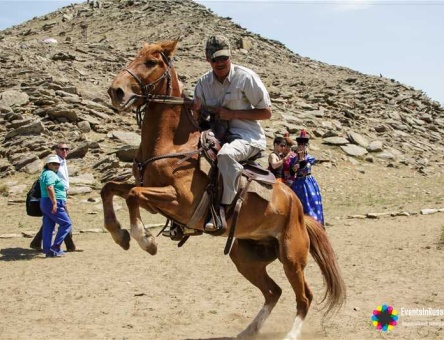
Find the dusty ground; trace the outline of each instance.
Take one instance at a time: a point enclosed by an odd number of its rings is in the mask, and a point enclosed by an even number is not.
[[[134,241],[129,251],[124,251],[114,244],[109,234],[81,234],[74,236],[76,244],[83,252],[70,253],[64,258],[48,259],[28,248],[30,238],[0,239],[0,338],[7,339],[231,339],[246,327],[263,303],[260,292],[240,276],[228,257],[223,255],[225,239],[203,236],[190,239],[182,249],[168,239],[160,237],[158,254],[153,257],[143,252]],[[408,339],[444,339],[444,316],[423,317],[400,316],[399,323],[388,335],[371,326],[370,318],[374,309],[384,303],[391,305],[401,313],[401,308],[425,308],[444,309],[444,212],[428,215],[419,215],[421,208],[444,208],[444,178],[441,174],[425,177],[405,168],[357,167],[345,163],[330,169],[320,166],[315,173],[323,191],[327,230],[338,257],[348,292],[347,304],[336,316],[324,320],[318,304],[323,293],[322,277],[312,258],[306,270],[307,279],[315,294],[315,301],[304,324],[303,339],[376,339],[385,338]],[[261,331],[259,339],[281,339],[292,325],[295,310],[294,296],[278,262],[269,266],[269,273],[284,290],[283,296]],[[1,197],[0,208],[0,234],[37,231],[41,220],[25,216],[23,205],[7,205],[8,197]],[[75,231],[103,227],[99,203],[85,202],[88,197],[99,198],[97,193],[81,197],[75,196],[69,200]],[[411,216],[383,217],[377,219],[348,219],[349,215],[403,211],[419,214]],[[124,202],[120,200],[118,214],[123,225],[129,225]],[[440,322],[441,326],[413,326],[406,323],[419,321]],[[160,222],[161,218],[145,214],[145,224]]]

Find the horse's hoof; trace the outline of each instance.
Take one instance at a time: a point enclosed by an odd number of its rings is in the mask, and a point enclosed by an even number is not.
[[[130,235],[128,231],[126,230],[121,230],[121,239],[118,243],[124,250],[128,250],[130,247]]]
[[[157,245],[153,236],[146,236],[144,239],[144,244],[142,248],[150,254],[152,255],[156,255],[157,251]]]
[[[152,255],[156,255],[157,253],[157,246],[155,243],[153,246],[152,244],[148,250],[147,248],[147,252]]]

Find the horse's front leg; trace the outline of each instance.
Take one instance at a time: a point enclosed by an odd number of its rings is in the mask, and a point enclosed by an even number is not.
[[[104,215],[104,221],[105,227],[110,233],[116,243],[120,245],[123,249],[128,250],[130,245],[129,243],[130,239],[128,231],[122,228],[116,216],[113,205],[113,197],[116,195],[121,197],[127,199],[129,193],[131,189],[136,186],[133,184],[129,184],[114,182],[109,182],[104,185],[101,191],[101,195],[103,207]]]
[[[130,216],[130,231],[131,235],[138,243],[141,248],[152,255],[157,254],[157,245],[155,241],[155,237],[145,228],[141,220],[140,211],[140,207],[152,212],[162,211],[163,212],[171,211],[172,208],[178,205],[177,200],[177,193],[173,186],[167,186],[165,187],[136,187],[132,188],[126,200]]]

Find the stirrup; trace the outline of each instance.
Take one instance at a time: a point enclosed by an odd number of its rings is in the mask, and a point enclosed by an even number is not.
[[[163,231],[162,232],[162,236],[168,237],[172,240],[175,241],[179,241],[183,238],[184,234],[182,227],[174,224],[168,228]]]
[[[219,210],[219,215],[213,216],[211,218],[205,225],[203,230],[207,233],[215,235],[220,235],[224,233],[226,231],[227,227],[225,216],[225,208],[221,206]]]
[[[190,228],[178,226],[175,225],[171,228],[169,228],[162,231],[162,236],[169,237],[171,240],[176,241],[180,241],[185,237],[202,235],[200,234],[204,233],[200,230],[190,229]]]
[[[170,228],[168,228],[166,229],[161,232],[161,235],[165,237],[169,237],[171,236],[171,232]]]

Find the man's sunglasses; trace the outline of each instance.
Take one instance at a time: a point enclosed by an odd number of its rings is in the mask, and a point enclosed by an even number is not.
[[[64,151],[68,151],[71,149],[67,148],[59,148],[59,150]]]
[[[213,63],[222,62],[226,62],[229,58],[229,56],[218,56],[220,57],[212,58],[211,61]]]

